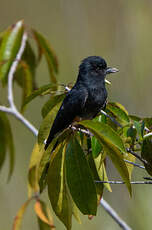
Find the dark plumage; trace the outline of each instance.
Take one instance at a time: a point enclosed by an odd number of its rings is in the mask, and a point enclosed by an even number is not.
[[[57,114],[53,124],[48,138],[46,142],[45,148],[46,150],[52,140],[58,133],[62,131],[70,125],[76,118],[81,120],[82,119],[91,119],[95,117],[101,109],[104,109],[106,105],[107,93],[105,85],[105,80],[106,74],[113,73],[119,71],[115,68],[108,68],[106,63],[104,59],[98,56],[91,56],[84,59],[80,65],[78,77],[76,82],[72,89],[68,93],[65,98]]]

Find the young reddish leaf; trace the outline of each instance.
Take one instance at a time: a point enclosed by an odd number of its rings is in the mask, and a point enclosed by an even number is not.
[[[55,213],[64,224],[68,230],[72,229],[71,228],[72,209],[72,205],[66,181],[65,172],[65,146],[61,145],[59,145],[55,150],[51,156],[51,161],[50,166],[48,172],[48,193],[51,204],[53,209]]]
[[[128,170],[123,159],[123,154],[121,153],[125,152],[125,148],[121,139],[115,131],[111,129],[108,125],[94,121],[86,121],[88,120],[79,122],[79,123],[90,130],[102,144],[106,153],[108,154],[111,159],[113,163],[119,172],[127,187],[131,195],[131,185],[130,183]]]
[[[77,140],[77,139],[72,137],[69,142],[66,151],[66,170],[67,182],[73,199],[77,206],[83,214],[92,215],[96,215],[97,207],[97,197],[96,190],[92,175],[87,161],[83,151],[80,145]]]
[[[120,104],[119,103],[109,102],[106,107],[106,109],[110,111],[118,120],[120,122],[124,125],[128,124],[130,121],[128,113],[124,107]]]
[[[31,198],[27,200],[22,206],[17,213],[16,217],[14,219],[13,226],[12,230],[20,230],[21,225],[24,213],[25,213],[27,207],[32,199],[33,198]]]
[[[17,54],[21,44],[24,29],[23,25],[23,21],[19,21],[14,25],[13,25],[7,29],[3,35],[2,43],[0,47],[0,63],[3,63],[4,61],[4,64],[0,65],[0,80],[1,78],[4,85],[7,83],[7,76],[12,63],[16,57]]]
[[[50,74],[51,81],[52,83],[56,83],[57,81],[55,75],[58,71],[58,64],[56,56],[49,43],[44,37],[44,36],[37,31],[36,30],[32,30],[34,37],[37,43],[40,50],[41,50],[45,57],[48,64],[48,66]]]
[[[35,211],[37,215],[41,222],[42,222],[46,225],[43,226],[47,225],[49,228],[47,229],[55,229],[54,222],[53,224],[53,219],[51,215],[50,211],[46,205],[45,203],[40,200],[37,200],[34,206]]]

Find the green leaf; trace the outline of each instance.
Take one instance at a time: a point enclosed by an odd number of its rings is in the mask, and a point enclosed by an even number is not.
[[[56,86],[52,84],[49,84],[45,85],[34,91],[33,91],[31,95],[30,95],[26,98],[22,107],[23,110],[25,106],[34,99],[38,96],[42,96],[44,93],[49,92],[51,91],[49,90],[53,90],[57,87]]]
[[[71,200],[66,181],[65,172],[65,148],[63,145],[59,145],[55,150],[52,155],[51,157],[51,161],[48,173],[48,193],[51,204],[53,209],[55,213],[64,224],[68,230],[72,229],[71,228],[72,208]]]
[[[101,144],[96,137],[93,136],[91,139],[92,152],[93,156],[93,157],[97,157],[101,152],[103,149],[102,145]]]
[[[144,164],[147,172],[152,176],[152,137],[150,136],[151,137],[144,138],[142,146],[141,154],[142,155],[140,156],[148,162]]]
[[[6,154],[6,147],[5,132],[5,126],[3,120],[2,118],[1,120],[1,112],[0,114],[0,169],[1,169],[5,160]]]
[[[152,130],[152,118],[144,118],[143,120],[145,123],[145,125],[147,128]]]
[[[46,186],[47,178],[48,168],[50,164],[50,157],[52,153],[53,149],[54,151],[56,147],[61,143],[67,139],[68,139],[71,134],[72,130],[68,129],[67,129],[63,131],[60,135],[53,139],[51,143],[47,149],[43,154],[40,161],[38,169],[38,174],[40,190],[41,193]],[[44,148],[43,145],[42,148]]]
[[[33,191],[35,193],[39,192],[39,177],[38,173],[39,165],[41,159],[44,152],[44,146],[42,147],[39,146],[38,143],[36,143],[33,149],[30,160],[28,176],[28,196],[31,197]]]
[[[130,125],[132,126],[127,126],[123,127],[120,131],[122,132],[121,135],[122,139],[123,138],[126,148],[134,148],[136,143],[137,131],[134,125]]]
[[[59,108],[59,107],[58,103],[47,115],[43,120],[40,126],[39,132],[38,135],[38,141],[39,145],[40,145],[44,144],[45,138],[46,140],[49,134],[49,132],[56,116],[56,114]]]
[[[97,195],[97,203],[98,205],[100,201],[103,194],[104,185],[101,183],[96,183],[96,181],[100,181],[100,180],[97,170],[94,160],[93,156],[91,155],[93,154],[89,154],[87,158],[91,171],[93,179],[95,182],[96,191]]]
[[[65,94],[59,94],[61,95],[57,95],[53,96],[53,94],[47,102],[46,102],[42,108],[42,111],[41,111],[43,118],[51,111],[54,107],[55,106],[62,101],[63,101],[63,100],[65,96]]]
[[[116,132],[112,129],[106,124],[98,122],[99,121],[90,120],[80,121],[79,123],[87,128],[98,138],[99,135],[102,140],[103,140],[103,144],[106,143],[110,145],[113,145],[119,149],[119,150],[123,152],[121,153],[126,152],[123,142]]]
[[[25,100],[30,94],[31,96],[31,94],[33,90],[33,79],[32,74],[30,68],[27,63],[22,62],[18,67],[16,72],[15,75],[15,80],[19,83],[22,88],[22,97],[21,110],[22,108],[21,112],[24,112],[25,106],[23,107]]]
[[[50,74],[50,78],[52,83],[56,83],[57,81],[55,75],[57,72],[58,74],[58,64],[56,56],[54,52],[49,43],[44,36],[37,31],[36,30],[32,30],[32,31],[34,35],[34,37],[37,43],[40,50],[42,50],[42,52],[44,55],[46,59],[48,66]]]
[[[66,168],[67,182],[73,199],[77,206],[83,214],[94,215],[96,215],[97,207],[97,196],[95,186],[91,172],[88,164],[83,151],[80,145],[76,139],[77,138],[71,138],[68,144],[66,152]]]
[[[131,185],[130,183],[128,170],[123,159],[123,154],[121,153],[125,152],[125,148],[121,139],[114,130],[112,130],[109,126],[105,124],[101,124],[100,122],[92,121],[86,121],[88,120],[84,121],[78,122],[82,125],[87,128],[96,136],[103,146],[105,151],[109,156],[111,159],[113,163],[119,172],[127,187],[131,195]]]
[[[128,124],[130,120],[129,119],[128,113],[124,107],[120,104],[119,103],[109,102],[106,107],[106,109],[110,111],[116,118],[118,121],[119,122],[123,125],[124,125]]]
[[[98,156],[101,152],[103,149],[103,148],[101,144],[96,137],[93,136],[91,139],[91,143],[92,153],[94,158]],[[105,117],[103,114],[101,117],[101,115],[97,117],[93,120],[96,121],[97,121],[105,123]]]
[[[5,114],[2,112],[0,112],[0,119],[2,127],[0,128],[1,132],[0,130],[1,135],[3,135],[3,137],[4,143],[6,147],[5,148],[8,149],[9,153],[9,165],[10,165],[9,169],[8,180],[10,179],[14,169],[14,154],[15,156],[14,150],[14,146],[13,137],[10,124],[6,114]],[[1,145],[3,146],[1,150],[2,151],[4,151],[4,147],[5,146]],[[4,160],[3,158],[1,164],[3,164]],[[6,157],[4,156],[3,156],[4,158]]]
[[[33,78],[34,78],[37,65],[36,61],[36,57],[34,52],[29,42],[27,40],[26,45],[26,46],[22,56],[22,60],[29,66],[30,70],[30,71],[32,74]]]
[[[98,157],[94,158],[94,161],[96,168],[100,181],[108,181],[108,179],[105,167],[105,160],[107,159],[103,160],[104,158],[103,159],[103,154],[100,154]],[[106,183],[104,184],[103,184],[106,189],[111,192],[112,192],[112,190],[110,184]]]
[[[144,133],[144,121],[140,122],[136,121],[134,121],[134,125],[137,131],[137,135],[138,134],[141,141],[142,141]]]
[[[129,176],[129,177],[131,181],[132,174],[133,168],[134,170],[134,165],[131,164],[126,162],[127,170],[128,168]],[[130,161],[134,163],[135,163],[136,159],[136,157],[129,153],[125,156],[125,159]]]
[[[134,121],[141,121],[142,119],[140,117],[133,115],[129,115],[130,119]]]
[[[0,63],[5,63],[1,65],[0,66],[0,78],[2,81],[4,86],[7,82],[7,79],[8,73],[12,64],[12,63],[16,57],[17,54],[19,50],[21,43],[24,29],[23,25],[23,21],[18,21],[17,23],[6,30],[3,36],[2,43],[0,47]]]

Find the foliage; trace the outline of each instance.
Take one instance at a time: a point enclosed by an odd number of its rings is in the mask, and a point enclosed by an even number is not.
[[[108,116],[104,114],[99,114],[95,119],[78,122],[79,128],[75,126],[75,130],[69,128],[58,135],[52,142],[46,151],[44,149],[44,142],[48,135],[50,129],[60,105],[67,92],[65,87],[59,84],[57,79],[58,67],[58,63],[57,58],[47,39],[35,29],[27,28],[23,21],[19,21],[4,31],[0,36],[0,78],[3,88],[7,87],[8,79],[8,74],[12,65],[15,60],[22,41],[23,33],[28,32],[28,40],[21,59],[17,67],[14,78],[15,83],[18,84],[22,91],[21,111],[22,113],[28,108],[28,104],[38,96],[50,95],[49,99],[42,108],[42,116],[43,120],[40,126],[37,140],[31,155],[28,174],[28,199],[19,210],[14,221],[13,230],[19,230],[24,212],[33,199],[35,201],[34,208],[38,221],[39,229],[44,230],[51,229],[55,229],[51,213],[45,202],[40,199],[40,195],[46,187],[48,191],[48,196],[54,212],[63,223],[68,230],[70,230],[72,225],[72,214],[80,223],[79,212],[90,216],[95,216],[97,211],[97,207],[102,196],[105,188],[111,191],[110,185],[98,182],[108,181],[106,162],[109,156],[116,169],[125,183],[130,195],[132,194],[131,186],[130,182],[134,166],[127,163],[123,160],[128,160],[134,163],[136,158],[128,152],[138,150],[141,154],[141,159],[143,158],[147,173],[152,174],[152,137],[150,134],[152,127],[152,118],[141,118],[129,115],[127,111],[121,104],[113,102],[108,103],[106,109]],[[10,123],[6,114],[0,111],[0,168],[3,166],[8,148],[10,155],[10,162],[9,179],[12,174],[14,167],[14,149],[12,133]],[[50,84],[38,88],[36,81],[36,71],[43,55],[45,57],[49,71],[49,78]],[[34,39],[37,49],[37,54],[32,47],[31,39]]]

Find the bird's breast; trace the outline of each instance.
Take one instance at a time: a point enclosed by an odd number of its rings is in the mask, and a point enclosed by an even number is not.
[[[101,88],[103,87],[97,87],[95,88],[90,88],[88,91],[88,97],[86,101],[85,106],[83,110],[81,115],[82,119],[91,119],[95,117],[99,112],[99,111],[105,107],[107,96],[107,92],[105,87]]]

